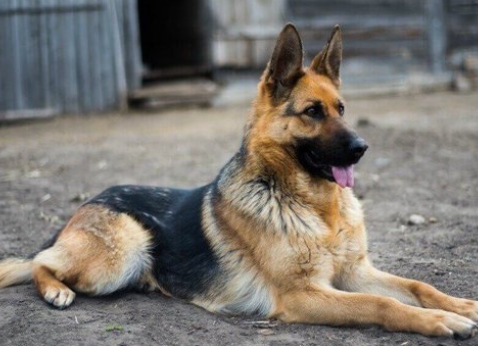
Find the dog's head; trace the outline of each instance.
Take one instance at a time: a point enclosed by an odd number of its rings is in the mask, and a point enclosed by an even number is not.
[[[255,102],[249,139],[252,147],[269,161],[283,166],[292,160],[299,163],[299,167],[309,173],[312,177],[326,179],[337,183],[342,187],[354,185],[353,165],[357,163],[366,151],[368,146],[344,121],[345,107],[344,102],[339,93],[340,79],[339,73],[342,56],[342,44],[340,28],[336,26],[323,50],[314,58],[309,67],[303,68],[303,53],[301,39],[295,27],[288,23],[280,34],[268,65],[262,76],[258,96]]]

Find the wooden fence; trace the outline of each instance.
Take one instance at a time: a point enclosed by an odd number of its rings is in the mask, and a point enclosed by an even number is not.
[[[33,114],[44,115],[63,113],[84,113],[124,108],[128,90],[137,88],[140,83],[140,57],[136,5],[136,1],[126,0],[1,0],[0,5],[0,118],[28,116]]]

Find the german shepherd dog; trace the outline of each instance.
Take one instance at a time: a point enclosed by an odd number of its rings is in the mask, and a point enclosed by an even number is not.
[[[339,26],[335,27],[328,42],[307,68],[303,68],[303,53],[301,40],[294,26],[288,23],[282,31],[258,86],[258,94],[248,119],[241,147],[211,184],[192,190],[137,186],[117,186],[109,188],[80,207],[61,231],[35,255],[27,259],[13,258],[0,261],[0,288],[32,280],[44,300],[60,309],[68,307],[75,300],[75,292],[98,296],[129,288],[155,291],[190,302],[215,313],[254,315],[291,322],[341,326],[350,325],[379,325],[390,331],[407,331],[432,336],[453,336],[466,339],[476,333],[478,318],[478,302],[449,296],[424,283],[391,275],[374,268],[367,256],[366,234],[361,206],[351,189],[354,184],[354,167],[367,149],[367,144],[344,121],[344,103],[339,93],[339,71],[342,58],[342,41]]]

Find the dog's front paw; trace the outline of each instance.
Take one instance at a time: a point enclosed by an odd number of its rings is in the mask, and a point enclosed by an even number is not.
[[[453,300],[453,306],[450,310],[462,316],[464,316],[476,322],[478,322],[478,301],[469,300],[465,299],[455,298]]]
[[[464,340],[472,337],[478,332],[478,327],[476,323],[469,318],[450,312],[438,310],[428,310],[429,314],[426,328],[428,331],[429,335],[442,336],[452,336],[456,339]]]

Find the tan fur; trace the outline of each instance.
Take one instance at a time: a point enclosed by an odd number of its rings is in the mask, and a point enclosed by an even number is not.
[[[0,261],[0,288],[6,287],[23,283],[30,281],[32,278],[32,261],[30,260],[14,258],[11,258]]]
[[[39,253],[33,260],[33,276],[39,292],[46,300],[51,301],[47,297],[49,291],[60,292],[68,289],[65,285],[72,288],[78,292],[95,295],[108,294],[135,283],[147,284],[152,287],[158,286],[149,273],[152,265],[152,260],[148,254],[151,239],[149,233],[145,230],[135,221],[125,214],[116,214],[100,206],[88,205],[79,209],[59,235],[58,239],[53,246]],[[58,305],[62,305],[66,302],[62,301]]]

